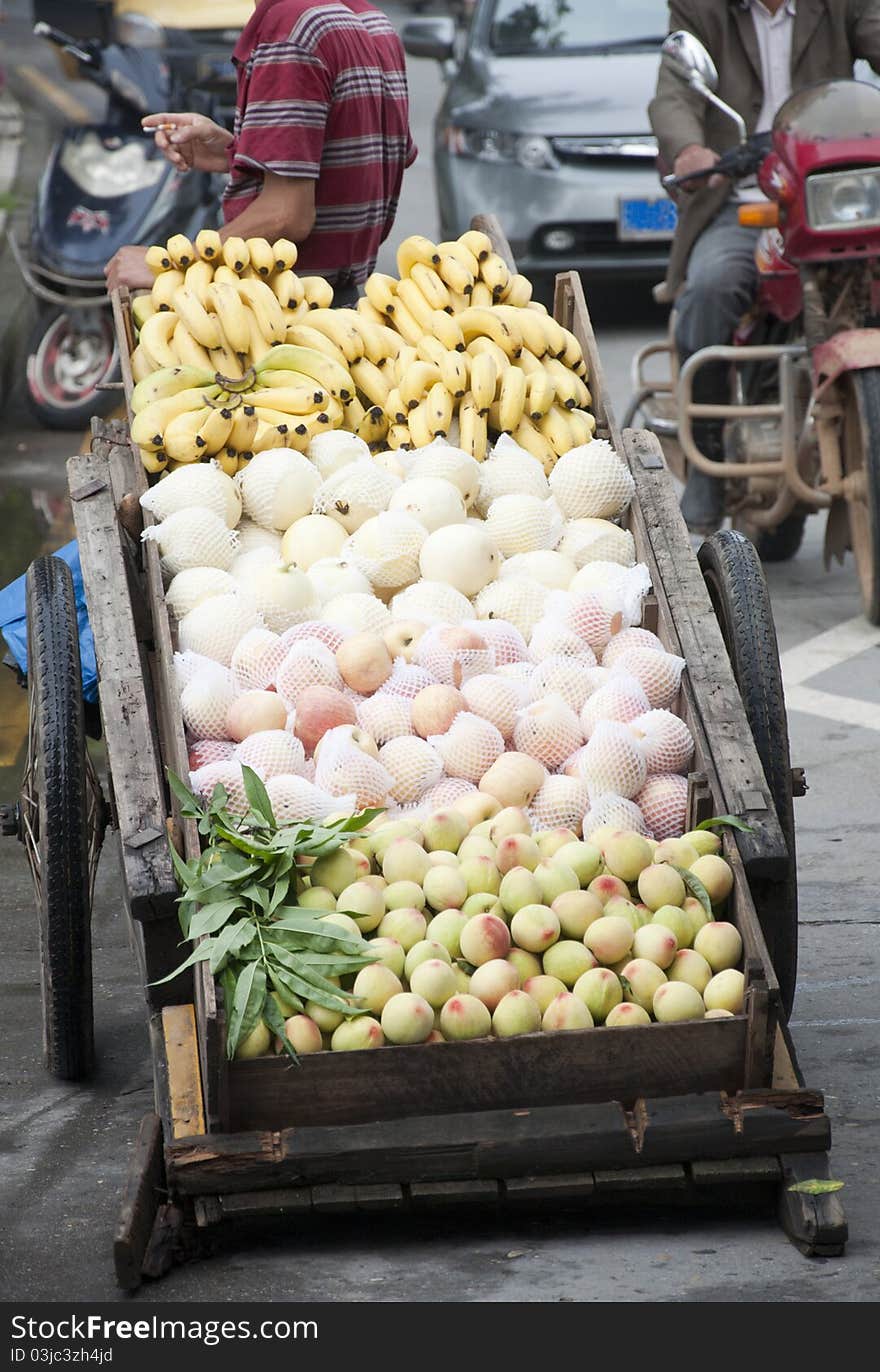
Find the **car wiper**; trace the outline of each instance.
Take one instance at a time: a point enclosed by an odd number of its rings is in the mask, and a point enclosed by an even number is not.
[[[659,50],[665,39],[664,35],[659,37],[647,36],[629,39],[610,39],[605,42],[595,44],[558,47],[551,45],[541,46],[533,44],[525,45],[494,45],[491,51],[500,56],[522,56],[529,55],[542,56],[557,55],[576,56],[609,54],[640,49]]]
[[[656,48],[658,52],[667,35],[657,36],[646,36],[628,39],[615,39],[602,43],[586,46],[578,50],[583,53],[610,53],[624,51],[629,49],[648,48]]]

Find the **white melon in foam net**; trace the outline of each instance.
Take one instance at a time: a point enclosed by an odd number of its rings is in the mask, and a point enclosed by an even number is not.
[[[292,449],[277,448],[256,453],[246,468],[236,476],[245,515],[261,527],[282,534],[297,520],[311,512],[313,499],[320,485],[320,475],[305,455]]]
[[[685,660],[673,654],[658,652],[651,648],[632,648],[615,660],[614,670],[624,670],[638,679],[646,695],[651,709],[671,709],[677,697],[683,670],[686,665]]]
[[[320,559],[311,565],[307,574],[322,605],[339,597],[350,594],[372,594],[372,589],[369,579],[361,566],[350,559],[339,556]]]
[[[391,622],[391,614],[386,606],[372,594],[354,592],[335,596],[323,604],[321,610],[321,617],[330,623],[345,627],[355,632],[372,632],[380,634]]]
[[[627,725],[607,720],[600,720],[596,724],[583,752],[581,762],[581,776],[588,786],[591,797],[608,794],[616,794],[632,800],[644,784],[647,776],[647,764],[639,742]]]
[[[346,532],[338,522],[325,515],[308,514],[297,520],[287,529],[282,538],[281,549],[282,560],[307,572],[313,564],[324,559],[338,557],[347,537]]]
[[[432,581],[421,579],[395,595],[391,603],[391,615],[395,621],[411,620],[427,624],[460,624],[473,617],[474,607],[468,599],[453,587],[442,581]]]
[[[549,590],[558,589],[569,589],[572,581],[576,574],[575,564],[567,558],[552,550],[536,550],[531,552],[517,554],[504,560],[498,574],[501,579],[520,576],[539,582]]]
[[[281,554],[269,545],[252,547],[245,551],[237,553],[228,572],[240,588],[246,587],[249,577],[260,567],[277,564]]]
[[[192,609],[203,601],[215,595],[235,593],[239,589],[238,584],[231,574],[214,567],[193,567],[178,573],[171,582],[165,594],[166,602],[170,611],[177,619],[181,619]]]
[[[634,480],[629,470],[605,439],[593,439],[589,443],[576,447],[558,459],[549,478],[550,490],[566,519],[596,518],[612,518],[618,515],[630,504],[634,491]]]
[[[461,626],[436,625],[427,629],[416,645],[415,662],[428,671],[436,681],[458,688],[470,677],[491,671],[495,664],[494,652],[479,632],[465,629]]]
[[[215,787],[219,785],[223,786],[227,796],[226,806],[232,814],[245,815],[250,807],[245,793],[241,765],[233,759],[227,761],[215,762],[190,773],[190,786],[195,794],[207,800],[212,797]]]
[[[251,767],[265,781],[272,777],[293,774],[303,775],[305,768],[305,755],[302,743],[292,734],[286,730],[265,730],[253,734],[236,746],[234,757],[239,764]]]
[[[506,580],[491,583],[474,598],[474,606],[479,620],[501,619],[513,625],[525,639],[529,638],[538,620],[542,617],[549,592],[546,587],[523,577],[513,577]]]
[[[593,561],[615,562],[626,567],[633,566],[636,561],[634,540],[630,532],[609,521],[591,518],[567,521],[555,549],[571,560],[578,569]]]
[[[526,660],[528,653],[527,644],[521,633],[514,625],[494,616],[490,619],[474,620],[466,620],[463,627],[471,629],[480,634],[493,650],[495,664],[497,668]]]
[[[230,666],[237,685],[243,690],[265,690],[273,685],[279,668],[288,650],[280,636],[265,627],[257,626],[248,631],[238,642],[232,654]]]
[[[261,623],[259,614],[247,599],[237,594],[214,596],[196,606],[179,622],[178,637],[181,648],[201,654],[229,667],[235,647],[247,632]]]
[[[356,706],[358,725],[366,731],[380,747],[394,739],[413,735],[411,700],[404,697],[393,695],[381,690],[366,698]]]
[[[648,777],[635,799],[654,838],[659,841],[678,836],[687,829],[687,815],[688,783],[686,778],[677,774],[656,774]]]
[[[187,684],[199,675],[208,672],[223,672],[227,670],[214,660],[190,650],[174,652],[173,663],[174,676],[178,691],[182,691]]]
[[[388,505],[388,510],[407,514],[423,525],[429,533],[447,525],[466,522],[467,514],[464,499],[458,485],[439,476],[422,476],[403,482],[393,494]]]
[[[305,638],[291,645],[275,676],[276,690],[290,710],[295,709],[299,698],[306,689],[313,686],[325,686],[341,691],[343,687],[342,678],[338,670],[333,652],[316,638]]]
[[[561,522],[558,512],[548,501],[529,494],[513,493],[501,496],[492,502],[485,517],[485,528],[492,542],[505,557],[541,550],[553,549],[560,536]]]
[[[631,649],[640,648],[649,648],[662,653],[665,649],[660,639],[651,631],[636,626],[624,629],[613,637],[605,649],[602,656],[602,665],[607,668],[613,668],[623,655]]]
[[[654,837],[641,811],[635,802],[615,794],[605,794],[593,798],[583,820],[583,837],[588,840],[597,830],[609,827],[633,832],[648,837]]]
[[[621,671],[613,674],[609,681],[587,697],[580,712],[580,720],[585,739],[590,739],[599,720],[610,720],[628,724],[648,709],[647,697],[639,681],[628,673]]]
[[[351,630],[324,620],[308,620],[293,626],[282,633],[281,639],[286,651],[289,647],[305,638],[316,639],[335,654],[343,641],[352,634]]]
[[[569,657],[575,660],[579,660],[582,667],[593,666],[596,661],[595,655],[585,640],[559,619],[546,614],[535,626],[530,637],[528,649],[530,661],[540,663],[549,657]]]
[[[585,659],[553,654],[543,659],[534,666],[528,684],[528,697],[530,702],[535,702],[550,694],[558,694],[577,715],[587,698],[588,688],[584,680]]]
[[[187,507],[170,515],[160,524],[144,529],[142,540],[154,542],[159,546],[161,570],[167,582],[187,568],[214,567],[229,571],[237,550],[237,533],[228,528],[224,520],[212,511],[201,507]]]
[[[237,555],[242,555],[250,552],[258,548],[268,548],[273,551],[276,559],[281,557],[282,541],[282,535],[272,530],[263,528],[250,519],[242,518],[239,523],[236,531],[238,536]]]
[[[404,450],[387,450],[373,453],[371,459],[376,466],[381,470],[401,481],[406,479],[406,470],[401,460]]]
[[[240,518],[242,510],[241,498],[232,478],[225,474],[215,462],[187,464],[168,474],[140,496],[140,505],[160,522],[179,510],[195,506],[211,510],[230,528],[235,528]]]
[[[475,504],[477,512],[485,517],[493,501],[504,495],[517,494],[526,494],[546,501],[551,491],[541,463],[518,445],[507,435],[503,435],[496,443],[490,457],[480,465],[479,488]]]
[[[364,522],[347,540],[340,554],[343,560],[350,560],[363,571],[373,589],[396,590],[407,586],[420,577],[420,553],[428,535],[423,525],[409,515],[392,511],[382,513]]]
[[[340,796],[354,794],[359,808],[383,807],[391,791],[394,779],[387,769],[351,742],[350,735],[344,727],[327,731],[321,741],[320,755],[315,758],[315,784],[330,794]]]
[[[314,588],[305,573],[294,567],[279,562],[263,564],[255,568],[243,583],[247,594],[260,614],[267,627],[279,634],[294,625],[314,618],[319,611],[320,605]]]
[[[438,752],[443,762],[446,773],[452,777],[458,777],[476,784],[505,749],[504,737],[491,722],[467,711],[461,711],[455,717],[448,731],[441,735],[430,735],[428,741]]]
[[[444,773],[443,760],[433,746],[421,738],[412,736],[392,739],[379,749],[379,761],[393,778],[389,793],[398,804],[410,804],[415,802],[433,785],[441,779]]]
[[[492,672],[475,675],[462,683],[461,689],[468,711],[487,720],[497,728],[506,742],[510,741],[519,711],[526,703],[527,683],[511,678],[506,679]]]
[[[577,715],[560,695],[552,694],[531,702],[519,714],[513,731],[513,745],[515,750],[532,756],[550,770],[560,767],[582,742],[583,738]]]
[[[463,498],[466,509],[470,508],[476,500],[481,478],[481,464],[463,450],[441,439],[435,439],[431,444],[411,452],[400,451],[397,455],[404,468],[407,480],[412,481],[425,477],[438,478],[449,482],[458,488]]]
[[[306,778],[296,775],[283,775],[270,778],[266,783],[266,788],[277,822],[286,824],[314,820],[322,820],[332,814],[342,812],[353,812],[357,805],[357,797],[352,793],[341,795],[331,795]]]
[[[222,739],[228,737],[226,722],[227,712],[238,693],[238,688],[230,672],[212,661],[208,669],[203,668],[182,687],[180,694],[180,707],[185,727],[189,736],[195,739]]]
[[[426,580],[446,581],[467,597],[473,597],[497,577],[501,563],[500,553],[483,525],[478,521],[469,523],[453,525],[438,529],[428,535],[419,553],[419,569]]]
[[[587,788],[578,778],[560,775],[550,775],[535,796],[528,810],[533,829],[537,831],[558,828],[568,828],[579,834],[581,830],[582,820],[589,803]]]
[[[630,727],[641,740],[647,763],[649,776],[655,773],[682,773],[687,771],[694,753],[694,740],[688,725],[671,711],[665,709],[647,710],[630,721]]]
[[[326,515],[338,521],[350,536],[365,522],[388,508],[394,494],[402,484],[397,479],[377,466],[370,459],[347,464],[319,485],[314,495],[312,513]]]
[[[305,451],[318,472],[323,482],[342,468],[353,462],[370,460],[370,450],[366,442],[355,435],[340,429],[315,435]]]

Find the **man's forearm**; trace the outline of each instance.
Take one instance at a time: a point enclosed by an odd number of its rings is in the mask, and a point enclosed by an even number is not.
[[[223,241],[232,236],[265,238],[271,242],[283,236],[300,245],[310,234],[314,224],[314,206],[303,202],[294,193],[282,198],[274,188],[270,190],[264,189],[242,212],[220,230],[220,236]]]

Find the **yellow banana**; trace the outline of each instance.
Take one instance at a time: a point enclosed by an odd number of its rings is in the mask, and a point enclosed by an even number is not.
[[[233,411],[227,408],[212,408],[200,428],[196,438],[196,445],[200,450],[202,457],[208,457],[213,456],[226,446],[233,426]]]
[[[390,381],[375,364],[364,357],[353,362],[350,368],[350,372],[360,391],[370,402],[374,406],[384,406],[391,388]]]
[[[393,371],[393,380],[398,384],[410,365],[422,355],[417,347],[404,342],[397,356],[394,360]],[[431,357],[422,357],[422,360],[431,361]]]
[[[182,366],[206,369],[213,375],[212,363],[208,350],[195,340],[182,320],[178,320],[171,339],[171,344]]]
[[[556,400],[556,389],[554,380],[543,367],[527,376],[526,401],[526,413],[533,422],[540,420],[549,410]]]
[[[153,303],[150,294],[135,296],[131,301],[131,313],[133,322],[138,330],[142,327],[146,320],[156,313],[156,307]]]
[[[386,325],[388,321],[385,313],[377,309],[365,295],[359,298],[355,307],[357,313],[368,321],[380,325]]]
[[[227,446],[233,449],[239,454],[251,451],[251,445],[256,434],[259,422],[254,405],[247,401],[234,412],[232,426],[227,442]]]
[[[555,404],[538,423],[537,427],[540,433],[548,442],[556,457],[561,457],[574,446],[574,436],[568,420],[566,411]]]
[[[234,447],[230,441],[226,448],[219,452],[216,456],[215,460],[220,468],[226,475],[234,477],[239,469],[240,455],[238,450]]]
[[[176,291],[173,298],[174,308],[178,316],[184,323],[194,338],[206,348],[211,349],[222,346],[222,338],[216,319],[210,316],[193,291],[184,286]]]
[[[510,359],[505,351],[493,340],[484,336],[475,336],[466,347],[466,355],[473,359],[484,353],[490,353],[495,361],[500,374],[507,366],[511,365]]]
[[[493,246],[491,238],[485,232],[474,230],[469,230],[459,236],[459,242],[467,248],[477,259],[481,263],[493,252]]]
[[[529,376],[538,373],[544,373],[544,362],[535,356],[527,346],[524,346],[521,354],[517,361],[517,365]]]
[[[205,410],[208,406],[208,401],[219,394],[219,386],[205,387],[190,387],[155,400],[145,406],[133,416],[130,431],[132,441],[139,446],[155,450],[164,446],[163,437],[168,425],[179,415]]]
[[[386,274],[374,272],[367,279],[364,286],[365,298],[379,314],[393,316],[395,310],[396,294],[398,283],[396,279]]]
[[[482,281],[489,287],[494,300],[498,300],[510,283],[511,272],[504,260],[498,253],[491,252],[480,262],[480,273]]]
[[[531,299],[526,307],[534,312],[536,312],[544,315],[548,314],[548,309],[543,303],[534,299]]]
[[[246,359],[251,365],[255,365],[264,358],[273,346],[272,342],[264,335],[254,312],[250,307],[246,306],[246,315],[249,333],[249,339]]]
[[[357,436],[370,445],[381,443],[389,431],[389,421],[381,406],[376,405],[369,408],[356,431]]]
[[[222,245],[222,253],[224,264],[239,275],[250,265],[250,257],[246,242],[242,237],[228,237]]]
[[[279,433],[285,435],[292,432],[301,418],[280,410],[265,406],[255,406],[255,412],[259,421],[271,425],[276,428]]]
[[[471,305],[481,308],[492,307],[495,302],[495,298],[489,286],[480,279],[475,284],[470,296],[470,301]]]
[[[519,310],[510,305],[500,304],[494,307],[498,315],[508,326],[516,328],[522,338],[523,346],[538,358],[542,358],[547,351],[547,341],[539,315],[527,310]]]
[[[250,257],[250,265],[261,278],[268,279],[275,270],[275,256],[272,245],[263,237],[253,237],[246,240],[248,250]]]
[[[197,235],[194,241],[194,245],[199,256],[203,260],[211,263],[222,258],[222,244],[219,232],[211,229],[203,229]]]
[[[451,252],[447,251],[441,253],[440,260],[436,269],[438,275],[451,292],[461,296],[469,297],[474,287],[475,281],[475,274],[463,263],[459,257]]]
[[[440,369],[441,379],[449,392],[456,399],[460,398],[467,392],[470,382],[470,374],[469,359],[466,353],[445,350],[438,364]]]
[[[141,448],[139,451],[142,464],[145,469],[148,473],[155,474],[161,473],[166,469],[169,460],[166,453],[162,450],[154,452]]]
[[[261,388],[268,390],[284,390],[292,388],[307,387],[314,395],[313,408],[324,406],[331,393],[325,388],[317,384],[312,377],[301,371],[293,368],[278,368],[274,366],[255,369],[256,381],[251,389],[255,391]]]
[[[408,425],[398,423],[390,426],[386,436],[386,440],[389,450],[394,451],[401,449],[408,450],[412,448],[412,440]]]
[[[288,326],[286,342],[290,345],[309,348],[322,354],[347,372],[348,366],[348,361],[344,354],[324,333],[303,323]]]
[[[583,408],[590,403],[590,393],[582,379],[557,359],[545,358],[544,367],[553,380],[556,387],[559,403],[569,409],[577,407]]]
[[[458,260],[472,278],[472,283],[479,277],[479,261],[465,244],[457,239],[452,240],[444,240],[437,245],[441,258],[445,255],[450,255]]]
[[[309,307],[304,300],[294,307],[282,307],[282,312],[285,322],[288,327],[292,324],[306,322],[306,317],[309,312]]]
[[[198,409],[178,414],[168,422],[164,432],[162,446],[168,457],[179,463],[191,463],[199,461],[203,454],[203,446],[196,443],[202,425],[208,416],[208,408],[203,406]]]
[[[466,309],[470,307],[472,291],[467,294],[460,294],[450,290],[450,298],[453,316],[461,313]]]
[[[427,422],[433,437],[447,437],[451,425],[454,411],[453,398],[441,380],[434,385],[429,392],[426,400]]]
[[[146,351],[150,357],[154,358],[160,367],[174,367],[179,362],[171,343],[171,338],[178,321],[178,316],[174,311],[164,310],[152,315],[144,324],[140,332],[140,344]]]
[[[184,272],[175,269],[160,274],[154,282],[151,292],[150,299],[156,310],[161,311],[167,311],[173,309],[173,298],[175,291],[184,285]]]
[[[544,333],[546,352],[553,357],[561,359],[565,355],[568,345],[565,332],[560,324],[550,315],[535,314]]]
[[[284,342],[288,325],[284,319],[281,308],[271,288],[262,280],[241,278],[238,283],[239,294],[256,316],[260,332],[265,337],[273,344]]]
[[[590,442],[594,436],[596,427],[596,422],[593,415],[579,408],[567,410],[567,416],[576,447]]]
[[[140,342],[131,355],[130,360],[132,375],[135,383],[139,383],[148,377],[156,368],[148,357]]]
[[[289,446],[286,433],[282,434],[275,426],[260,420],[251,447],[253,454],[269,449]]]
[[[282,309],[297,306],[304,302],[305,292],[301,280],[292,269],[286,269],[275,274],[271,279],[269,283]]]
[[[274,386],[249,391],[246,396],[246,403],[298,416],[309,415],[325,407],[329,398],[329,393],[308,380],[304,380],[300,385]]]
[[[310,377],[333,396],[345,402],[352,401],[357,395],[354,381],[346,367],[338,363],[321,351],[305,346],[288,344],[272,350],[271,354],[255,368],[258,379],[262,385],[267,372],[275,370],[293,370]]]
[[[345,319],[360,337],[363,344],[363,356],[376,367],[383,367],[390,356],[396,356],[401,339],[390,330],[367,319],[354,310],[339,310],[335,311]],[[395,340],[393,354],[389,342],[392,338]]]
[[[146,264],[156,277],[163,272],[173,269],[174,265],[166,247],[159,245],[155,245],[148,248],[146,252]]]
[[[436,310],[431,314],[430,333],[448,350],[464,351],[465,341],[458,320],[452,315],[442,310]]]
[[[184,272],[184,284],[186,288],[193,292],[202,305],[207,309],[207,292],[213,281],[213,270],[212,265],[198,258]]]
[[[525,308],[531,300],[533,287],[529,279],[520,273],[512,272],[509,276],[508,282],[500,297],[501,302],[517,308]]]
[[[396,298],[394,313],[390,320],[396,330],[404,339],[415,348],[425,331],[402,299]]]
[[[408,413],[408,425],[412,440],[416,448],[427,447],[434,439],[429,420],[427,397],[420,404]]]
[[[178,234],[167,240],[167,251],[174,266],[182,271],[196,260],[197,256],[196,250],[189,238],[182,234]]]
[[[526,398],[526,375],[518,366],[507,367],[502,377],[499,395],[499,415],[501,432],[512,433],[517,427],[523,415]]]
[[[461,400],[459,408],[459,447],[479,461],[483,461],[486,455],[488,444],[488,432],[486,416],[480,413],[472,395],[469,391]]]
[[[233,269],[224,263],[221,263],[215,267],[214,274],[214,282],[218,284],[226,284],[231,285],[237,288],[239,281],[239,276]]]
[[[569,367],[573,369],[580,363],[584,361],[582,348],[580,342],[574,334],[563,326],[559,326],[566,343],[565,349],[559,360]]]
[[[505,353],[511,359],[519,356],[522,350],[522,340],[520,334],[513,331],[513,324],[505,323],[494,309],[487,308],[472,307],[457,317],[466,344],[479,335],[491,338]]]
[[[449,292],[445,284],[434,268],[427,266],[420,262],[413,264],[410,274],[410,278],[418,288],[431,310],[450,311],[451,307]]]
[[[397,251],[396,258],[399,274],[402,279],[410,276],[413,267],[417,264],[422,264],[430,267],[439,264],[440,256],[436,245],[433,241],[422,235],[413,235],[403,240]]]
[[[493,356],[488,351],[480,354],[472,360],[470,371],[470,392],[479,412],[485,414],[494,400],[498,389],[501,372]],[[510,368],[506,367],[502,370],[506,373]]]
[[[412,278],[404,278],[399,282],[396,300],[395,327],[400,328],[397,319],[402,304],[410,313],[419,326],[420,331],[430,331],[433,310]]]
[[[406,423],[408,411],[400,395],[399,388],[395,387],[389,392],[383,407],[391,425],[402,425]]]
[[[273,241],[272,250],[275,261],[275,271],[280,272],[291,270],[295,267],[298,258],[298,246],[292,241],[283,237]]]
[[[240,358],[228,346],[224,345],[219,348],[209,350],[211,363],[216,373],[228,380],[240,380],[244,375],[244,369]]]
[[[339,350],[349,364],[356,361],[364,356],[364,343],[362,335],[344,318],[339,310],[318,308],[311,310],[307,318],[308,326],[324,334]]]
[[[364,419],[367,411],[356,395],[344,403],[344,427],[348,432],[356,433]]]
[[[434,335],[426,334],[421,338],[416,351],[422,360],[434,364],[439,368],[442,360],[446,355],[447,351]]]
[[[170,398],[186,390],[203,389],[212,386],[214,379],[210,366],[207,370],[184,366],[177,366],[153,372],[133,388],[130,402],[132,414],[136,415],[154,402]]]
[[[243,303],[241,296],[236,288],[228,284],[215,282],[211,287],[208,296],[210,308],[216,313],[222,331],[223,339],[234,352],[243,354],[249,352],[251,341],[251,330],[248,316],[253,317]]]
[[[305,276],[301,278],[304,292],[304,297],[311,309],[329,309],[333,302],[333,289],[324,278],[316,276]]]
[[[512,436],[514,441],[539,460],[548,476],[556,463],[556,456],[551,446],[531,421],[524,415]]]
[[[413,409],[425,398],[427,393],[434,384],[440,380],[440,372],[438,367],[432,363],[417,360],[410,365],[400,379],[399,384],[399,389],[402,401],[409,411]]]

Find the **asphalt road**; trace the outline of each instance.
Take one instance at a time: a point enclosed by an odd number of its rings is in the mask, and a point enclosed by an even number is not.
[[[330,1222],[306,1234],[255,1241],[245,1236],[207,1262],[189,1266],[138,1293],[136,1300],[452,1301],[713,1301],[830,1302],[874,1300],[880,1287],[880,1202],[876,1163],[880,1133],[877,1072],[880,968],[876,882],[876,781],[880,756],[880,633],[861,620],[852,564],[826,573],[821,566],[822,517],[816,517],[798,558],[768,571],[788,690],[793,763],[805,766],[811,790],[797,803],[801,920],[801,971],[792,1027],[807,1084],[824,1091],[834,1130],[833,1175],[844,1180],[851,1238],[845,1258],[806,1261],[790,1246],[769,1215],[691,1218],[673,1213],[581,1220],[547,1215],[531,1222],[397,1225]],[[152,1105],[152,1086],[143,1003],[118,898],[117,862],[111,841],[102,860],[93,929],[99,1071],[87,1088],[53,1084],[40,1067],[38,961],[29,879],[22,851],[9,839],[0,848],[4,941],[0,1028],[0,1289],[7,1300],[116,1298],[110,1249],[120,1189],[139,1119]],[[0,585],[22,572],[33,555],[71,537],[62,463],[80,440],[35,429],[14,390],[2,418],[0,457]],[[624,408],[631,353],[663,326],[642,289],[603,291],[587,288],[614,406]],[[440,90],[438,72],[430,62],[411,63],[413,125],[423,155],[407,177],[396,233],[434,232],[430,126]],[[17,794],[26,722],[24,695],[5,672],[0,679],[0,801]],[[63,115],[51,91],[90,103],[82,88],[23,79],[18,69],[11,86],[28,103],[30,172],[38,171],[52,125]],[[51,62],[26,40],[26,3],[11,0],[5,34],[7,62],[52,72]],[[9,262],[0,263],[0,298],[12,309]]]

